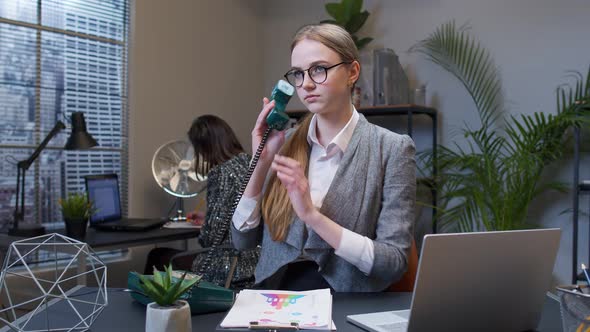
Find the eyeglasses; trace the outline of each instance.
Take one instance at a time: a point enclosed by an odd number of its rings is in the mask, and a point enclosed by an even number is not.
[[[284,76],[290,84],[296,87],[301,87],[303,84],[306,71],[307,72],[312,81],[317,84],[323,84],[327,79],[327,74],[328,70],[337,66],[344,64],[349,64],[353,61],[349,61],[347,62],[341,62],[337,64],[327,67],[323,65],[314,65],[305,70],[297,69],[293,69],[287,72]]]

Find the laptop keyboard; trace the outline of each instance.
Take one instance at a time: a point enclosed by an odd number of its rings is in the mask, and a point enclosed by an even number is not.
[[[377,326],[381,331],[396,332],[405,332],[407,331],[408,323],[406,322],[396,322],[398,323],[394,323],[378,324]]]

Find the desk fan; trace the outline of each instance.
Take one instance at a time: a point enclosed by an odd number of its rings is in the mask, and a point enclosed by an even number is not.
[[[176,215],[169,219],[173,221],[186,221],[184,209],[183,199],[193,197],[206,189],[207,175],[198,174],[195,170],[194,150],[190,142],[183,140],[175,140],[164,144],[157,149],[152,160],[152,171],[155,179],[159,186],[171,195],[177,197],[176,208]]]

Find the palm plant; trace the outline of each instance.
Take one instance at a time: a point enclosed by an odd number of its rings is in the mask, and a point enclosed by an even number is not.
[[[571,86],[561,86],[557,88],[557,114],[536,112],[531,115],[505,116],[500,77],[489,53],[469,32],[466,26],[458,27],[452,21],[442,25],[426,38],[412,47],[410,51],[425,55],[427,59],[440,66],[453,75],[466,89],[476,107],[479,117],[478,128],[471,128],[467,125],[462,129],[466,142],[460,145],[455,143],[453,147],[435,146],[437,156],[436,160],[439,174],[435,180],[440,199],[437,214],[437,221],[442,228],[461,231],[483,231],[520,229],[534,226],[527,222],[528,209],[533,199],[549,189],[566,191],[564,183],[540,181],[545,166],[560,159],[564,152],[564,142],[569,128],[587,123],[588,109],[590,105],[590,69],[585,79],[581,74],[574,74],[575,84]],[[435,159],[433,150],[419,155],[426,167],[431,167]]]

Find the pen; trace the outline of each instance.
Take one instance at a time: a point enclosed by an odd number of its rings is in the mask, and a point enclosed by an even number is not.
[[[590,278],[587,267],[582,262],[581,267],[583,272],[586,278],[586,280],[588,283],[589,286],[590,284]]]
[[[279,325],[275,326],[271,325],[263,325],[256,321],[251,321],[249,325],[249,329],[252,330],[265,330],[268,332],[277,332],[283,330],[299,330],[299,328],[298,323],[294,322],[292,322],[288,325]]]

